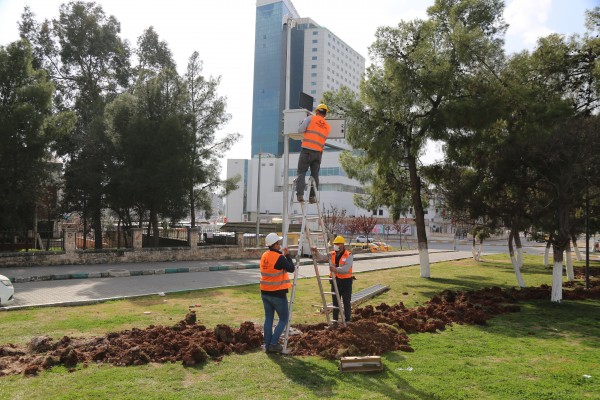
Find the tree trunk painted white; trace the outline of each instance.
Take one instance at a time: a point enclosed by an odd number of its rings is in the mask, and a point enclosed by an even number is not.
[[[544,267],[547,268],[549,267],[549,256],[550,246],[551,248],[550,242],[548,242],[545,249],[544,256]]]
[[[576,256],[576,260],[579,261],[583,261],[583,259],[580,251],[575,240],[573,240],[573,248]]]
[[[518,283],[521,288],[526,287],[526,286],[522,277],[521,273],[521,269],[523,265],[523,251],[522,247],[517,247],[517,255],[516,260],[514,260],[513,266],[515,271],[515,275]]]
[[[513,268],[517,268],[518,266],[517,260],[514,254],[515,253],[511,254],[510,255],[511,262],[513,266]]]
[[[553,267],[552,285],[551,300],[553,302],[560,302],[562,299],[562,260],[555,260]]]
[[[483,253],[483,250],[484,246],[483,241],[480,241],[478,252],[477,261],[479,261],[480,260]]]
[[[565,252],[566,268],[566,272],[567,280],[570,281],[574,281],[574,272],[573,265],[572,254],[570,246],[567,246],[567,248]]]
[[[428,252],[426,245],[423,248],[420,243],[419,245],[420,271],[421,275],[419,275],[423,278],[430,278],[431,274],[430,273],[430,266]]]
[[[523,265],[523,253],[522,244],[520,238],[520,234],[517,230],[514,234],[514,239],[515,245],[517,252],[517,260],[516,260],[519,267],[520,269]]]
[[[475,261],[479,261],[478,256],[477,258],[476,243],[475,237],[473,237],[472,244],[472,256],[474,260]]]
[[[520,270],[520,266],[516,263],[513,263],[513,267],[515,272],[515,274],[519,287],[523,288],[526,287]]]

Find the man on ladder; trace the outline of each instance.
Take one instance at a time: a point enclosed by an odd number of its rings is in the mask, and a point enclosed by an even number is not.
[[[345,322],[350,322],[351,318],[351,307],[352,285],[353,278],[352,271],[353,257],[352,253],[345,249],[345,240],[343,236],[338,236],[333,240],[334,250],[328,256],[322,255],[319,253],[316,247],[312,248],[313,257],[321,261],[329,261],[329,266],[330,272],[329,277],[331,278],[332,292],[336,292],[333,289],[333,278],[337,284],[337,290],[343,305],[342,309],[344,314]],[[333,312],[333,320],[338,322],[339,312],[339,306],[337,296],[332,293]]]
[[[311,170],[311,175],[315,182],[317,189],[319,181],[318,177],[319,173],[323,150],[327,138],[331,130],[329,123],[325,119],[326,115],[329,110],[325,104],[319,104],[315,110],[315,115],[308,116],[300,125],[298,132],[304,134],[301,146],[302,147],[298,160],[296,186],[297,200],[304,203],[305,176],[309,166]],[[311,186],[309,197],[309,203],[316,203],[317,199],[313,188]]]

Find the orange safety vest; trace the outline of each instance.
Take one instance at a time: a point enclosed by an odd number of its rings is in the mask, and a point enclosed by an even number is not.
[[[264,291],[276,291],[290,288],[291,285],[287,271],[283,270],[278,270],[274,268],[281,254],[275,251],[267,250],[262,256],[260,260],[260,270],[261,274],[260,283],[260,289]]]
[[[350,255],[351,253],[346,249],[345,248],[344,252],[341,257],[339,263],[339,267],[341,267],[346,264],[346,260]],[[336,273],[336,278],[345,279],[353,278],[352,277],[352,266],[349,271],[346,273]],[[331,264],[335,266],[336,260],[336,252],[332,250],[331,255]],[[331,271],[329,275],[331,278]]]
[[[330,126],[327,122],[323,117],[318,115],[310,116],[311,119],[304,134],[303,140],[301,146],[301,147],[317,151],[322,152],[327,138],[330,132]]]

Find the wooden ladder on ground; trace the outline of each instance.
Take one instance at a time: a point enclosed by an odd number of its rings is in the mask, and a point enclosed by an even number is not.
[[[289,316],[287,325],[285,330],[283,352],[287,352],[287,347],[290,331],[298,277],[300,266],[300,260],[305,243],[311,249],[315,246],[321,255],[326,254],[329,258],[331,250],[329,249],[328,240],[319,200],[319,195],[314,180],[311,176],[309,179],[309,188],[313,188],[317,201],[313,204],[306,202],[298,202],[296,198],[295,183],[290,200],[290,207],[295,203],[300,203],[302,211],[301,229],[296,258],[296,267],[293,279],[289,304]],[[337,285],[336,280],[330,277],[329,274],[321,275],[318,266],[318,260],[313,256],[313,266],[319,289],[322,305],[316,305],[324,312],[328,324],[334,323],[331,315],[334,309],[339,308],[339,316],[342,324],[346,324],[343,306]],[[329,304],[325,296],[330,294],[335,296],[339,307]],[[316,207],[318,213],[314,216],[308,216],[308,210],[311,206]],[[330,281],[330,286],[332,291],[325,291],[323,287],[323,281]],[[317,230],[311,230],[308,223],[312,221],[317,222]]]

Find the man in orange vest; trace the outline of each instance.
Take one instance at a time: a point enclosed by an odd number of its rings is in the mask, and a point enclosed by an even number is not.
[[[352,253],[345,249],[345,238],[342,236],[338,236],[333,240],[334,250],[329,255],[329,257],[323,256],[319,253],[316,247],[312,248],[313,255],[319,260],[325,261],[329,261],[330,277],[335,276],[338,292],[343,304],[345,321],[350,323],[351,317],[351,302],[353,277],[352,273],[353,257]],[[333,293],[332,302],[334,307],[333,312],[333,320],[338,322],[339,312],[337,297]],[[331,284],[333,290],[333,280]]]
[[[295,268],[291,257],[287,248],[281,249],[281,242],[282,238],[275,233],[269,233],[265,239],[265,243],[268,249],[262,256],[260,262],[260,271],[261,275],[260,282],[261,296],[265,312],[265,319],[263,329],[265,351],[273,353],[280,353],[283,348],[279,343],[279,339],[289,319],[289,314],[287,297],[288,289],[292,286],[287,272],[294,272]],[[276,311],[279,320],[274,330],[273,329],[274,315]]]
[[[309,166],[311,171],[311,175],[318,189],[319,180],[318,178],[324,145],[331,129],[325,118],[329,108],[324,104],[319,104],[315,110],[315,115],[308,116],[301,124],[297,132],[304,134],[298,161],[296,185],[297,197],[299,202],[304,202],[305,176]],[[317,200],[313,188],[311,187],[309,198],[309,203],[316,203]]]

